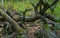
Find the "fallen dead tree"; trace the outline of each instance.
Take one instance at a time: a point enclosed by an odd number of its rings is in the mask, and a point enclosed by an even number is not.
[[[23,30],[12,18],[11,20],[11,16],[10,18],[4,11],[0,10],[0,14],[10,23],[12,24],[10,25],[13,25],[16,29],[17,31],[18,29],[18,32],[24,31]]]
[[[24,29],[22,27],[25,27],[23,26],[24,22],[35,22],[36,20],[41,19],[42,22],[42,21],[44,26],[42,27],[44,31],[45,32],[47,31],[48,32],[47,30],[50,30],[50,29],[45,30],[46,29],[46,27],[50,27],[45,24],[52,24],[54,26],[55,23],[52,22],[52,21],[57,22],[57,19],[52,15],[51,14],[48,14],[46,12],[49,9],[53,10],[53,8],[52,7],[58,2],[58,0],[55,0],[50,4],[48,2],[44,2],[43,0],[39,0],[39,2],[35,5],[33,3],[31,3],[34,9],[34,13],[35,13],[35,15],[28,17],[26,16],[26,13],[27,11],[31,11],[32,9],[25,9],[25,11],[22,13],[23,16],[22,16],[17,12],[16,11],[12,12],[8,10],[13,10],[9,8],[9,9],[8,9],[6,11],[1,9],[0,9],[0,13],[2,17],[0,18],[4,19],[10,23],[10,25],[13,26],[16,31],[18,31],[20,33],[22,32],[23,33],[24,32]],[[53,34],[50,34],[53,35],[53,38],[55,38],[55,37],[57,38],[57,36],[51,31],[51,33],[53,33]],[[48,38],[49,37],[50,38],[47,32],[47,35],[48,37],[45,38]],[[38,7],[40,7],[40,10],[38,11]],[[48,21],[48,20],[51,20],[51,22]],[[44,37],[40,37],[40,38],[44,38]],[[42,5],[43,5],[43,8],[42,8]],[[45,19],[48,19],[48,20]],[[20,23],[17,23],[20,22]],[[21,24],[19,25],[19,24]],[[44,36],[42,35],[42,36]],[[3,17],[3,18],[2,18]],[[43,33],[43,32],[42,32]],[[45,34],[45,33],[44,33]],[[51,36],[52,37],[52,36]]]

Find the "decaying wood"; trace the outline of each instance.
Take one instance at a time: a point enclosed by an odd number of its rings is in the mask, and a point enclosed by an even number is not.
[[[12,18],[8,16],[10,15],[8,15],[3,11],[0,9],[0,14],[12,25],[19,33],[25,31],[12,19],[10,19]]]
[[[23,26],[24,23],[23,22],[34,22],[39,19],[44,23],[45,26],[46,24],[51,24],[54,25],[54,22],[56,22],[56,18],[53,15],[46,13],[47,10],[50,8],[51,9],[58,2],[58,0],[55,0],[50,4],[48,2],[45,2],[43,0],[39,0],[39,2],[35,5],[33,3],[31,3],[33,7],[35,15],[30,16],[29,18],[28,16],[25,16],[25,14],[27,11],[31,11],[31,9],[27,9],[23,12],[23,16],[19,15],[18,12],[15,11],[15,10],[11,9],[10,8],[7,10],[5,11],[1,9],[0,9],[0,13],[2,16],[0,16],[0,20],[2,20],[4,19],[9,22],[16,29],[16,31],[18,31],[20,33],[24,31],[24,28],[21,27]],[[32,27],[32,28],[33,31],[30,32],[35,32]],[[39,11],[38,11],[38,7],[40,7]],[[41,5],[43,5],[43,9]],[[51,20],[51,22],[48,21]],[[37,29],[34,27],[34,29]],[[12,10],[11,12],[10,10]],[[54,22],[52,22],[53,20]],[[14,33],[14,35],[16,34]],[[11,35],[12,37],[14,37]],[[49,19],[47,20],[47,19]],[[39,22],[40,23],[40,22]],[[32,25],[33,26],[33,25]],[[43,27],[44,28],[44,27]],[[31,28],[30,28],[31,29]],[[33,33],[32,33],[33,34]],[[10,37],[10,36],[9,37]]]

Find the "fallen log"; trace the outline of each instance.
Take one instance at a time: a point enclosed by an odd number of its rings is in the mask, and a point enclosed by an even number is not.
[[[0,14],[12,25],[19,33],[24,31],[24,29],[19,26],[9,15],[0,9]]]
[[[33,22],[39,19],[41,19],[41,17],[47,18],[52,21],[57,22],[59,22],[58,19],[54,18],[56,17],[50,14],[44,13],[46,14],[42,15],[38,14],[37,16],[35,15],[34,15],[30,17],[26,16],[24,22]],[[14,15],[13,18],[15,21],[22,21],[23,17],[23,16],[18,15]],[[1,16],[1,19],[0,20],[1,20],[5,19]]]
[[[30,17],[26,16],[24,22],[33,22],[37,20],[43,18],[41,17],[47,18],[53,21],[56,21],[56,19],[53,15],[47,14],[43,15],[45,16],[38,14],[36,15],[38,16],[34,15]],[[21,15],[18,19],[17,17],[18,21],[22,21],[20,20],[23,19],[23,17]]]
[[[57,19],[56,19],[54,15],[49,14],[45,13],[44,15],[39,14],[38,13],[36,17],[36,15],[32,15],[31,17],[26,16],[24,22],[33,22],[37,20],[43,18],[41,17],[48,18],[50,20],[54,21],[55,22],[60,22],[55,20],[59,20]],[[13,19],[16,21],[22,21],[23,17],[24,16],[16,15],[18,14],[14,15],[13,14]],[[9,13],[10,13],[10,12],[9,11]]]

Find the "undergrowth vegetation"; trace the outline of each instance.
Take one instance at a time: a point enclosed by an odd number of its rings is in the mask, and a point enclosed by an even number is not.
[[[34,1],[30,0],[25,0],[27,1],[4,1],[4,6],[6,9],[10,6],[9,5],[13,7],[13,9],[17,10],[18,11],[23,11],[27,8],[32,8],[33,9],[32,5],[30,4],[31,2],[35,4],[39,1],[37,0],[32,0]],[[59,1],[56,6],[53,13],[51,13],[49,10],[48,12],[52,14],[53,14],[58,18],[60,18],[60,0]],[[52,2],[52,0],[49,0],[49,2]],[[1,0],[0,2],[0,7],[1,5]]]

